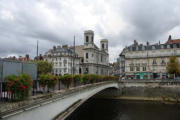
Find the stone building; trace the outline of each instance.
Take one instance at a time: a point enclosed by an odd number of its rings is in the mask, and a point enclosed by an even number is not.
[[[102,39],[100,42],[101,47],[99,48],[95,45],[94,40],[94,33],[92,30],[88,30],[84,32],[84,45],[79,45],[74,47],[62,46],[63,47],[59,46],[55,47],[55,46],[47,52],[45,54],[44,59],[48,61],[53,63],[53,73],[56,74],[73,74],[73,71],[75,75],[76,74],[95,74],[108,75],[109,73],[109,63],[108,44],[108,40],[106,39]],[[75,61],[74,66],[74,71],[73,69],[73,60]],[[75,47],[75,52],[74,50]]]
[[[117,61],[112,63],[110,63],[110,70],[109,74],[115,76],[120,76],[120,65],[119,58],[117,58]]]
[[[46,52],[44,56],[44,60],[45,60],[52,63],[53,65],[53,69],[52,73],[55,74],[59,75],[70,74],[79,74],[79,59],[77,54],[75,53],[73,48],[71,47],[69,47],[66,45],[62,46],[57,46],[57,47],[55,46],[47,52]]]
[[[102,39],[100,42],[100,46],[102,47],[98,48],[96,44],[95,46],[94,39],[94,32],[92,30],[88,30],[84,32],[84,45],[77,46],[76,45],[75,50],[78,55],[80,59],[80,64],[79,73],[86,74],[95,74],[108,75],[109,73],[109,62],[108,45],[108,40],[106,39]]]
[[[139,44],[135,39],[134,44],[133,44],[123,49],[119,56],[120,66],[120,75],[121,77],[125,77],[131,79],[149,79],[151,78],[156,79],[167,78],[168,76],[167,69],[166,71],[166,66],[170,56],[177,56],[177,57],[180,62],[180,39],[171,39],[171,36],[169,36],[169,38],[167,42],[163,44],[158,43],[156,44],[150,45],[147,41],[147,45]]]

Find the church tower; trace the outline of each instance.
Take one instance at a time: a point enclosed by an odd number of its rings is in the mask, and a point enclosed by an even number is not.
[[[88,31],[84,31],[84,45],[87,45],[88,47],[89,44],[93,45],[94,43],[94,32],[91,30],[86,30]]]
[[[101,49],[102,50],[103,50],[107,52],[108,54],[108,40],[107,39],[103,39],[100,41]]]

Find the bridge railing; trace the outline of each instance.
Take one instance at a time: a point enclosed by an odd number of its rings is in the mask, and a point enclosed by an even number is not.
[[[30,96],[33,96],[41,94],[47,93],[58,90],[66,90],[67,88],[66,86],[62,84],[61,80],[58,80],[57,84],[56,84],[55,88],[52,89],[52,88],[45,87],[45,89],[40,85],[40,81],[39,80],[35,80],[34,79],[33,84],[31,91]],[[16,98],[16,94],[13,94],[13,92],[11,92],[6,89],[8,84],[5,82],[0,82],[0,102],[12,101],[16,100],[13,98]],[[88,83],[73,81],[69,88],[70,89],[74,87],[77,87],[82,86],[88,84],[94,84],[92,83]],[[96,83],[101,82],[103,81],[95,81],[97,82],[93,82]]]
[[[41,86],[39,81],[38,80],[34,80],[33,82],[33,86],[30,94],[32,96],[39,94],[43,94],[44,92],[49,92],[56,90],[63,90],[67,88],[61,83],[61,81],[58,81],[58,83],[54,89],[51,89],[47,87],[46,86],[45,91],[43,89]],[[15,97],[16,99],[16,94],[13,94],[13,92],[11,92],[6,89],[8,84],[5,82],[0,82],[0,99],[1,103],[3,101],[13,101],[14,99]],[[70,87],[72,88],[73,87],[77,87],[83,85],[83,83],[74,82]]]

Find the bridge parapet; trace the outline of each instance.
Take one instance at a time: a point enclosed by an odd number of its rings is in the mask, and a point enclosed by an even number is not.
[[[72,88],[69,90],[63,92],[51,93],[46,96],[45,95],[43,100],[41,99],[33,102],[33,103],[17,108],[0,113],[0,117],[1,119],[16,120],[24,120],[25,117],[26,119],[27,120],[32,120],[32,119],[36,120],[40,119],[47,120],[52,119],[58,114],[62,112],[77,101],[86,99],[107,88],[111,87],[115,87],[118,88],[118,86],[117,82],[108,81],[106,82],[105,82],[90,84],[78,87],[79,88]]]
[[[136,84],[141,83],[145,83],[143,84],[148,83],[156,83],[160,85],[180,85],[180,80],[176,79],[170,79],[158,80],[148,79],[140,80],[134,79],[136,80],[120,80],[119,83],[127,83],[125,84],[130,83],[138,83]]]

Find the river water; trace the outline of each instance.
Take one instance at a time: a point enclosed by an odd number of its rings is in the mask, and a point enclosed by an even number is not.
[[[90,99],[76,110],[76,111],[69,116],[66,120],[180,120],[180,106],[178,105],[166,105],[158,102],[132,101],[119,100],[103,99]]]

